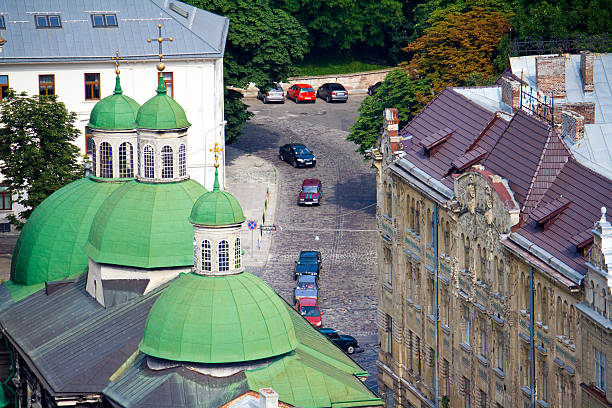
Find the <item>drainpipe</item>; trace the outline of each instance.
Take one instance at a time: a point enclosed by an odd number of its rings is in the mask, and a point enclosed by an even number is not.
[[[535,358],[534,335],[534,293],[533,270],[533,266],[529,266],[530,302],[530,384],[531,406],[533,408],[535,408]]]
[[[435,324],[434,333],[435,337],[434,360],[434,378],[435,400],[434,407],[439,408],[439,330],[439,321],[438,276],[438,265],[439,261],[438,256],[438,206],[437,202],[434,202],[433,214],[434,224],[433,232],[434,254],[434,316]]]
[[[16,368],[13,348],[9,346],[8,340],[5,334],[5,344],[10,356],[11,362],[11,372],[7,379],[4,382],[5,387],[13,394],[14,398],[14,407],[18,407],[17,391],[13,389],[11,385],[9,385],[13,377],[16,372]]]

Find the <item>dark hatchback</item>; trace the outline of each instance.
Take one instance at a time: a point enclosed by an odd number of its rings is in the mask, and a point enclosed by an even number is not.
[[[348,99],[348,92],[342,84],[336,83],[326,83],[318,88],[317,93],[317,97],[324,99],[329,103],[333,101],[337,101],[346,102]]]
[[[352,354],[356,351],[362,351],[359,346],[357,341],[353,336],[340,334],[333,329],[329,328],[322,328],[318,330],[327,337],[331,341],[340,348],[348,354]]]
[[[294,167],[314,167],[316,164],[316,158],[312,152],[305,146],[301,144],[287,144],[280,147],[278,156],[280,160],[282,160],[290,164]]]
[[[301,251],[295,267],[294,278],[295,280],[300,275],[313,275],[318,278],[320,273],[321,265],[321,255],[319,251]]]

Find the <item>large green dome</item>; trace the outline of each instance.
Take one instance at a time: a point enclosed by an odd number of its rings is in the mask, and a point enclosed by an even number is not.
[[[106,198],[124,182],[100,182],[85,177],[63,187],[45,199],[33,212],[22,229],[13,252],[10,277],[13,282],[20,285],[32,285],[56,280],[87,271],[88,259],[83,250],[94,216]]]
[[[235,275],[215,276],[205,276],[192,273],[180,275],[164,292],[157,300],[151,309],[140,346],[142,352],[152,356],[177,361],[204,363],[229,363],[242,362],[277,356],[294,350],[299,345],[288,306],[264,281],[249,273],[244,272]]]
[[[193,266],[193,227],[187,219],[195,200],[207,190],[195,181],[188,179],[180,182],[166,183],[145,183],[137,181],[131,181],[115,191],[100,207],[94,219],[85,248],[85,253],[96,262],[145,268]]]
[[[191,126],[187,119],[184,109],[172,98],[168,95],[162,77],[160,76],[157,91],[157,95],[150,99],[142,105],[138,111],[136,120],[138,128],[144,129],[161,130],[176,129],[185,128]]]
[[[116,130],[123,130],[134,129],[136,126],[136,119],[140,106],[135,100],[127,96],[123,95],[120,83],[119,75],[116,76],[116,86],[113,94],[104,98],[97,103],[92,110],[90,116],[90,121],[87,126],[95,129]]]
[[[233,195],[225,191],[220,190],[218,179],[218,170],[215,168],[215,179],[213,191],[206,193],[199,197],[192,209],[189,219],[190,223],[206,226],[215,226],[237,224],[245,221],[245,217],[238,201]]]

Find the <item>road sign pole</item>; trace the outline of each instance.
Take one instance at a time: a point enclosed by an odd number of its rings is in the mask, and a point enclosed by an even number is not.
[[[255,230],[251,229],[251,256],[253,256],[254,239],[253,236],[254,238],[254,231]]]

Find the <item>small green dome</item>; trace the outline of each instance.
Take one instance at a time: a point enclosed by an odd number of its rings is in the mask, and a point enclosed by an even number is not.
[[[86,271],[88,266],[88,258],[83,249],[96,213],[106,198],[119,187],[125,183],[121,182],[99,182],[86,177],[66,185],[45,199],[33,212],[22,229],[13,252],[11,267],[11,281],[19,285],[32,285],[57,280]]]
[[[119,75],[116,75],[116,86],[113,94],[104,98],[97,103],[92,110],[90,116],[90,121],[87,126],[95,129],[118,130],[127,130],[136,128],[136,119],[140,106],[136,101],[129,97],[122,94]]]
[[[85,253],[96,262],[145,268],[193,266],[193,227],[188,221],[188,215],[197,197],[206,192],[205,188],[194,180],[188,179],[180,182],[164,183],[145,183],[137,181],[130,181],[114,192],[101,206],[94,218],[85,248]]]
[[[140,348],[143,353],[156,357],[176,361],[204,363],[229,363],[242,362],[277,356],[294,350],[298,344],[288,304],[263,281],[250,273],[243,272],[235,275],[215,276],[205,276],[192,273],[180,275],[157,299],[149,314]]]
[[[157,91],[157,95],[150,99],[142,105],[138,111],[136,120],[138,128],[145,129],[161,130],[185,128],[191,126],[187,119],[184,109],[172,98],[167,95],[166,89],[162,78],[160,75]]]
[[[245,218],[241,206],[236,198],[231,194],[225,191],[220,190],[218,179],[218,170],[216,167],[215,172],[215,179],[213,191],[206,193],[199,197],[192,209],[190,214],[189,221],[194,224],[206,226],[215,226],[236,224],[244,222]]]

